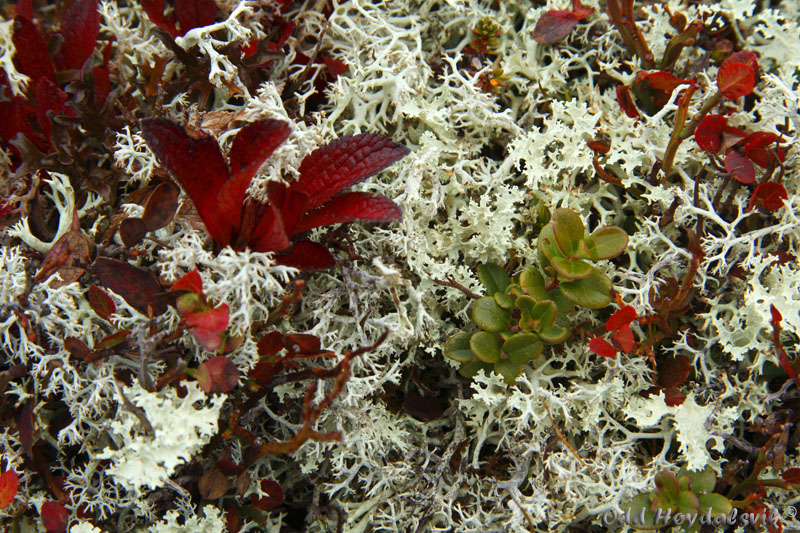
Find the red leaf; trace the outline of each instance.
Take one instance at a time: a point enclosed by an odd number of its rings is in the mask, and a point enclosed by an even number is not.
[[[721,68],[733,63],[740,63],[749,66],[753,71],[756,79],[760,78],[760,70],[757,57],[754,53],[745,50],[741,50],[730,55],[724,60],[720,66]]]
[[[720,147],[722,133],[727,123],[726,117],[715,114],[709,114],[702,119],[695,130],[694,138],[700,148],[707,152],[717,153]]]
[[[283,367],[282,363],[275,362],[259,361],[248,373],[248,377],[259,381],[263,383],[269,383]]]
[[[148,231],[155,231],[164,227],[171,221],[178,207],[179,190],[173,183],[161,183],[151,193],[144,207],[144,211],[142,215],[142,220],[144,221]]]
[[[800,468],[789,468],[784,471],[781,475],[782,479],[787,482],[791,483],[800,484]]]
[[[724,163],[727,170],[736,180],[744,184],[749,184],[754,182],[755,178],[755,171],[753,165],[747,158],[735,151],[730,151],[726,157]]]
[[[616,95],[618,103],[622,109],[629,118],[639,118],[639,113],[632,100],[629,88],[624,85],[618,85],[616,88]]]
[[[126,341],[130,333],[131,330],[125,329],[116,332],[112,334],[108,335],[98,342],[94,347],[95,350],[102,350],[115,347],[121,344]]]
[[[349,70],[349,66],[343,61],[325,56],[321,57],[329,73],[330,73],[331,81],[335,81],[339,76],[345,73]]]
[[[674,89],[679,86],[690,83],[690,80],[684,80],[664,71],[657,71],[641,74],[639,74],[639,78],[644,81],[647,85],[653,89],[659,90],[671,94]]]
[[[199,27],[207,26],[212,24],[216,21],[217,6],[214,0],[175,0],[175,12],[180,25],[181,35],[185,35],[189,30]]]
[[[14,469],[10,469],[0,474],[0,509],[4,509],[10,505],[16,496],[18,489],[18,476]]]
[[[634,347],[634,340],[633,333],[628,324],[624,324],[618,329],[613,331],[610,336],[612,343],[625,353],[630,353]]]
[[[409,149],[385,137],[372,134],[362,134],[354,136],[342,137],[314,151],[303,159],[299,169],[300,179],[291,185],[290,189],[307,193],[309,198],[306,210],[310,210],[320,206],[346,188],[360,182],[390,165],[409,153]]]
[[[558,42],[568,36],[577,25],[581,17],[576,16],[572,11],[560,10],[549,10],[540,17],[535,26],[532,36],[535,41],[540,44],[553,44]]]
[[[582,19],[589,17],[594,11],[593,7],[583,5],[579,0],[572,0],[572,11],[575,17]]]
[[[196,371],[195,376],[202,390],[207,393],[226,393],[235,388],[238,383],[240,373],[236,366],[228,359],[223,356],[216,356],[202,363]]]
[[[227,304],[222,304],[216,308],[200,312],[186,314],[184,318],[189,331],[201,347],[209,351],[215,351],[222,345],[222,334],[228,326],[229,320],[229,308]]]
[[[59,501],[47,501],[41,505],[41,512],[42,524],[49,533],[56,533],[65,532],[67,528],[69,517],[69,513],[65,507]]]
[[[220,212],[232,220],[237,221],[234,226],[238,225],[245,199],[247,190],[253,177],[264,161],[272,154],[275,149],[283,143],[291,131],[289,125],[285,122],[270,119],[251,123],[241,129],[234,139],[229,156],[231,171],[233,176],[221,189],[219,195]]]
[[[129,304],[143,314],[147,315],[149,306],[155,315],[160,315],[166,312],[168,299],[163,295],[163,290],[156,278],[149,273],[125,262],[103,257],[95,259],[94,270],[101,284],[106,288],[111,290],[120,296]]]
[[[777,142],[780,138],[777,134],[769,132],[757,131],[746,136],[741,142],[742,150],[746,152],[749,151],[761,148],[765,148],[771,144]]]
[[[276,481],[270,480],[263,480],[261,483],[261,491],[267,495],[259,498],[254,494],[250,496],[252,505],[263,511],[270,511],[278,507],[283,503],[285,498],[283,489]]]
[[[157,26],[167,31],[174,38],[182,34],[177,29],[175,23],[175,17],[173,12],[168,19],[164,15],[164,4],[162,0],[141,0],[141,4],[151,21]]]
[[[691,363],[688,357],[684,355],[679,355],[676,357],[668,357],[660,358],[657,363],[657,385],[665,389],[676,387],[684,382],[687,378],[691,369]]]
[[[681,405],[685,400],[685,396],[677,387],[671,387],[664,390],[665,396],[665,404],[670,407],[676,407]]]
[[[719,91],[727,98],[734,99],[750,94],[753,90],[755,82],[755,76],[753,68],[743,63],[730,63],[720,67],[718,74],[717,82]]]
[[[773,305],[770,306],[771,320],[771,324],[775,327],[780,327],[780,323],[782,322],[782,316],[779,310]]]
[[[606,323],[606,329],[609,331],[617,330],[635,320],[636,320],[638,316],[635,310],[632,306],[626,305],[611,315]]]
[[[288,333],[284,335],[284,345],[288,351],[294,354],[318,354],[321,350],[321,344],[320,340],[317,336],[309,334],[293,333]]]
[[[258,252],[281,251],[286,250],[291,244],[285,229],[283,220],[278,207],[270,202],[268,205],[264,206],[261,217],[257,222],[250,239],[250,246],[253,250]]]
[[[352,192],[338,195],[316,210],[302,216],[292,234],[301,233],[316,227],[325,226],[337,223],[350,222],[357,220],[362,220],[374,222],[387,222],[401,219],[402,215],[400,209],[394,202],[383,196],[360,192]]]
[[[17,428],[20,442],[25,453],[28,457],[32,457],[33,438],[34,426],[33,413],[34,401],[30,399],[25,402],[17,419]]]
[[[278,209],[282,223],[282,228],[286,235],[292,235],[296,234],[295,227],[300,218],[307,209],[308,199],[308,194],[301,191],[296,188],[291,189],[278,182],[270,182],[268,189],[269,202]]]
[[[142,133],[150,148],[158,158],[175,177],[193,201],[206,227],[214,240],[223,247],[230,243],[232,221],[221,212],[218,207],[218,196],[221,189],[230,177],[229,170],[216,140],[205,135],[198,139],[189,137],[183,127],[164,119],[147,119],[142,121]]]
[[[65,104],[68,99],[68,95],[45,77],[40,77],[33,87],[33,91],[36,101],[36,116],[43,136],[49,143],[52,129],[51,119],[46,112],[53,111],[56,115],[64,113],[70,116],[76,115],[71,108],[67,108]]]
[[[277,264],[294,267],[306,271],[315,271],[329,269],[335,267],[335,260],[328,250],[323,246],[317,243],[305,240],[296,243],[288,253],[281,255],[275,257]]]
[[[44,41],[35,26],[27,17],[17,15],[14,20],[14,31],[12,40],[16,51],[13,60],[15,66],[18,71],[30,77],[35,81],[43,77],[54,83],[56,82],[55,75],[51,59]]]
[[[91,307],[99,317],[109,322],[111,316],[116,312],[116,308],[112,298],[104,291],[96,285],[91,285],[88,290],[87,299]]]
[[[84,341],[74,337],[66,337],[64,340],[64,347],[69,352],[71,357],[82,361],[87,359],[91,355],[91,351]]]
[[[202,279],[197,269],[197,267],[183,276],[171,287],[170,291],[180,290],[184,290],[199,294],[203,293],[203,284]]]
[[[266,335],[258,341],[257,345],[258,351],[258,355],[261,357],[272,357],[283,349],[284,345],[283,340],[283,335],[277,331],[273,331]]]
[[[77,0],[65,12],[60,34],[65,38],[61,50],[67,69],[81,69],[86,60],[91,56],[96,44],[100,25],[100,19],[97,7],[97,0]]]
[[[609,343],[604,339],[600,337],[595,337],[589,341],[589,349],[596,354],[608,358],[614,358],[617,354],[617,349],[615,348]]]
[[[34,18],[33,7],[33,0],[17,0],[16,7],[16,14],[21,15],[31,20]]]
[[[765,182],[757,185],[753,193],[747,211],[751,210],[755,203],[757,203],[769,211],[775,211],[779,209],[784,205],[784,201],[788,199],[788,194],[785,188],[782,184],[775,182]]]
[[[146,222],[140,218],[129,218],[121,221],[119,228],[119,234],[123,243],[126,248],[133,248],[142,242],[146,236],[148,231]]]

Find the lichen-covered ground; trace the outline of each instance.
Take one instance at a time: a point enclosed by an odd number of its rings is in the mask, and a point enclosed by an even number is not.
[[[0,521],[6,531],[366,531],[441,532],[627,530],[622,520],[605,520],[625,510],[724,511],[767,514],[767,524],[729,526],[729,531],[797,530],[794,508],[800,486],[799,420],[800,255],[800,9],[794,0],[651,1],[619,2],[550,0],[281,1],[275,0],[84,0],[53,2],[21,0],[0,10],[0,200]],[[304,236],[330,250],[337,265],[316,271],[285,266],[287,245],[257,248],[255,238],[221,243],[206,214],[223,200],[198,201],[212,180],[208,153],[218,142],[236,174],[236,132],[263,119],[281,120],[291,132],[257,171],[248,189],[247,206],[275,206],[275,182],[304,183],[309,153],[345,135],[383,134],[411,151],[353,189],[390,198],[403,214],[392,222],[323,225]],[[458,331],[476,332],[472,300],[489,290],[478,279],[477,266],[493,263],[512,276],[530,268],[545,275],[550,292],[567,282],[537,250],[544,223],[568,207],[588,230],[617,225],[629,235],[624,253],[592,263],[614,283],[608,305],[557,310],[570,337],[545,346],[510,385],[489,366],[468,379],[444,349]],[[178,132],[161,144],[142,119]],[[611,328],[611,314],[630,307],[636,318]],[[342,167],[359,166],[365,152],[353,152]],[[351,206],[350,218],[378,220]],[[180,278],[186,291],[169,291]]]

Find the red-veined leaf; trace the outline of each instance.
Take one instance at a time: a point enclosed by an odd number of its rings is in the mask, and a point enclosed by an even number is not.
[[[323,246],[317,243],[305,240],[303,240],[294,244],[291,250],[286,254],[275,256],[276,262],[281,265],[294,267],[302,270],[309,271],[326,270],[335,266],[335,260],[329,251]]]
[[[635,344],[632,330],[628,324],[624,324],[610,334],[610,338],[613,344],[625,353],[630,353],[633,349]]]
[[[613,331],[618,329],[625,325],[627,325],[634,320],[636,320],[638,315],[633,307],[629,305],[626,305],[611,315],[606,323],[606,327],[607,331]]]
[[[755,178],[755,171],[753,166],[749,159],[735,151],[730,151],[726,157],[724,163],[727,171],[738,181],[744,184],[749,184],[754,182]]]
[[[10,505],[16,496],[18,488],[18,476],[14,469],[10,469],[0,474],[0,509],[4,509]]]
[[[773,182],[765,182],[757,185],[752,194],[748,208],[748,212],[757,203],[769,211],[775,211],[783,207],[784,201],[788,199],[788,194],[785,188],[781,183]]]
[[[589,341],[589,349],[596,354],[608,358],[614,358],[617,354],[617,349],[615,348],[609,343],[604,339],[600,337],[595,337]]]
[[[95,259],[94,270],[101,284],[106,288],[111,290],[120,296],[129,304],[143,314],[147,315],[147,310],[149,306],[155,315],[161,315],[166,311],[168,298],[164,296],[164,291],[154,276],[148,272],[140,269],[125,262],[103,257]]]
[[[251,123],[241,129],[234,139],[229,156],[232,178],[224,184],[219,193],[219,211],[237,223],[240,218],[246,195],[247,190],[253,177],[261,165],[288,136],[291,130],[286,122],[270,119]]]
[[[97,0],[77,0],[65,11],[60,33],[64,39],[61,48],[61,53],[64,59],[66,68],[71,69],[81,69],[86,60],[91,56],[96,45],[100,24],[100,18],[97,6]]]
[[[235,388],[238,383],[240,373],[236,366],[225,356],[216,356],[202,363],[198,368],[194,376],[202,390],[207,393],[226,393]]]
[[[14,20],[14,31],[12,39],[16,52],[13,58],[14,65],[19,72],[28,76],[35,81],[43,76],[55,84],[55,73],[51,59],[44,41],[31,20],[23,16],[17,15]]]
[[[760,69],[757,57],[754,53],[745,50],[741,50],[730,55],[724,60],[720,66],[721,68],[733,63],[740,63],[749,66],[753,70],[756,81],[760,76]]]
[[[755,82],[755,75],[753,69],[748,65],[741,63],[730,63],[719,68],[717,79],[718,90],[728,99],[735,99],[750,94],[753,90]]]
[[[42,504],[41,511],[42,524],[49,533],[58,533],[65,532],[68,525],[69,513],[62,503],[56,501],[47,501]]]
[[[385,137],[372,134],[362,134],[358,135],[342,137],[314,151],[304,158],[299,168],[300,178],[291,184],[290,189],[308,193],[308,203],[305,207],[308,211],[320,206],[345,189],[384,169],[409,153],[408,148]]]
[[[717,153],[720,147],[722,139],[721,136],[728,120],[723,116],[716,114],[709,114],[704,117],[697,126],[694,136],[696,142],[701,149],[708,152]]]
[[[687,378],[691,369],[691,363],[688,357],[682,354],[675,357],[668,357],[660,358],[657,362],[657,385],[665,389],[672,387],[676,387],[684,382]]]
[[[162,163],[175,177],[193,201],[206,227],[214,240],[222,246],[230,245],[230,234],[233,221],[219,210],[218,199],[219,192],[230,176],[227,165],[216,140],[205,135],[198,139],[189,137],[183,127],[164,119],[144,119],[142,123],[142,133],[149,147]]]
[[[303,232],[313,228],[338,223],[360,220],[376,222],[387,222],[401,219],[402,215],[400,209],[394,202],[383,196],[360,192],[352,192],[338,195],[316,210],[302,216],[293,231],[294,234]]]
[[[214,0],[175,0],[175,12],[180,25],[181,35],[185,35],[189,31],[194,28],[207,26],[212,24],[216,21],[217,6]]]
[[[289,237],[285,231],[284,222],[278,207],[271,202],[261,208],[261,215],[257,222],[250,238],[248,239],[251,249],[258,252],[281,251],[286,250],[291,244]]]
[[[95,285],[91,285],[88,290],[87,299],[91,307],[99,317],[109,322],[111,316],[116,312],[116,308],[112,298],[103,290],[99,287]]]
[[[197,269],[196,268],[184,275],[171,287],[170,291],[184,290],[199,294],[203,293],[203,284],[202,279]]]
[[[549,10],[540,17],[535,26],[532,36],[535,41],[540,44],[553,44],[558,42],[567,37],[577,25],[581,17],[576,16],[572,11],[560,10]]]
[[[617,101],[620,107],[629,118],[639,118],[639,113],[633,102],[633,101],[630,95],[630,91],[628,87],[624,85],[618,85],[616,88],[616,93]]]

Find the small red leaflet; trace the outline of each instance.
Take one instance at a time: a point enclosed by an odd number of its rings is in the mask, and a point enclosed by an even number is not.
[[[235,135],[229,155],[230,167],[226,161],[216,140],[206,136],[190,137],[182,127],[165,119],[142,120],[143,134],[150,148],[173,175],[192,199],[208,231],[219,246],[242,250],[246,248],[259,252],[283,252],[275,258],[281,264],[308,270],[320,270],[334,267],[335,261],[329,251],[320,244],[305,240],[292,243],[292,238],[316,227],[359,220],[375,222],[387,222],[401,219],[398,205],[385,197],[361,192],[341,192],[403,158],[410,150],[382,136],[367,134],[344,137],[317,149],[304,158],[299,168],[300,177],[288,186],[276,181],[269,183],[267,204],[246,196],[250,182],[260,166],[290,134],[288,123],[275,120],[261,120],[245,126]]]

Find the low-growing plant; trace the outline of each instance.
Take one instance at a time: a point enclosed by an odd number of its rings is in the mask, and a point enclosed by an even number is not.
[[[500,266],[490,263],[477,266],[478,276],[487,293],[477,299],[472,309],[472,320],[481,329],[476,332],[459,332],[448,340],[444,349],[445,355],[461,364],[460,374],[471,378],[481,369],[494,371],[503,376],[507,384],[512,384],[520,374],[523,365],[539,357],[545,344],[556,344],[564,342],[571,336],[570,322],[566,315],[577,305],[596,310],[610,303],[612,284],[607,275],[587,262],[616,257],[626,248],[628,236],[621,228],[613,226],[603,227],[588,235],[578,214],[568,208],[555,209],[551,220],[541,231],[538,241],[539,258],[545,274],[533,267],[528,267],[512,279]]]

